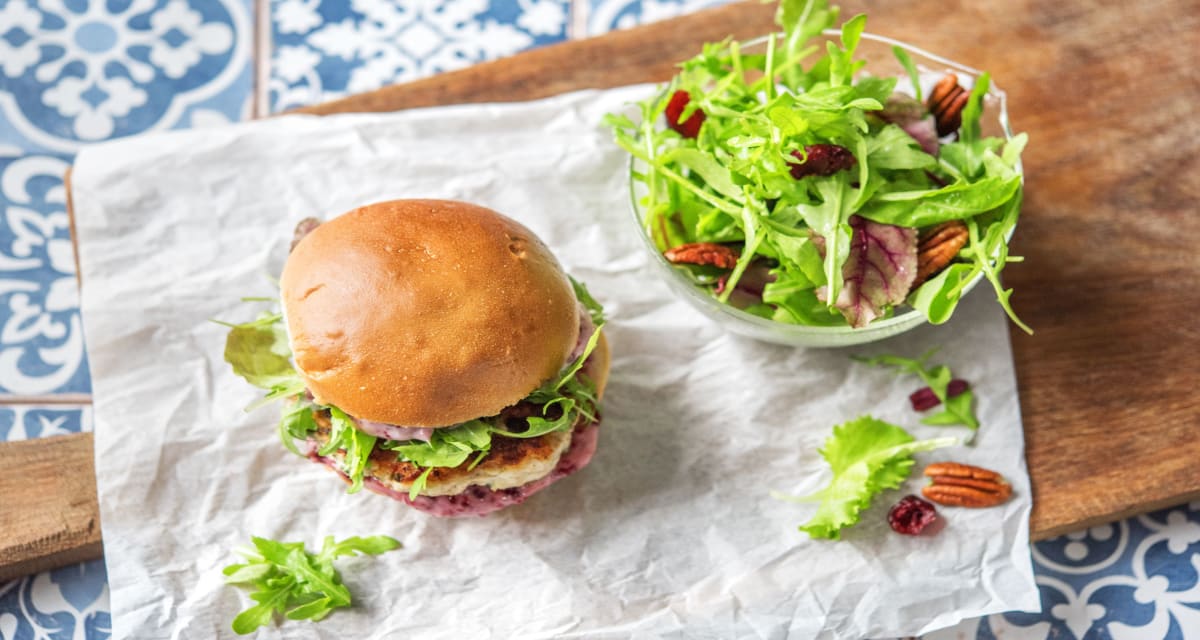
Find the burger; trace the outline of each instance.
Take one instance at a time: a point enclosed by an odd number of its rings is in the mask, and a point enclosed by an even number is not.
[[[364,488],[437,516],[484,515],[518,503],[588,464],[596,448],[602,396],[610,363],[602,310],[583,285],[566,275],[548,248],[529,229],[489,208],[446,200],[395,200],[363,206],[323,223],[309,219],[300,224],[280,280],[280,310],[230,328],[224,356],[237,374],[269,392],[263,401],[285,401],[278,432],[288,449],[330,468],[349,483],[351,494]]]

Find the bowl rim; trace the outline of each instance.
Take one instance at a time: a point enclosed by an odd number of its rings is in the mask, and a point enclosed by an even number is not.
[[[891,334],[896,327],[911,323],[912,327],[930,322],[917,308],[880,320],[873,321],[864,327],[808,325],[780,322],[748,313],[727,303],[723,303],[702,292],[691,282],[686,280],[658,249],[644,227],[633,175],[638,159],[630,154],[627,165],[630,210],[642,241],[654,256],[658,264],[670,272],[668,277],[676,279],[684,287],[672,287],[686,292],[688,297],[709,308],[767,331],[782,332],[799,338],[825,335],[860,334],[883,332]],[[895,46],[968,75],[974,81],[984,72],[896,39],[869,32],[862,32],[861,39]],[[994,81],[990,81],[987,95],[996,99],[998,106],[997,118],[1006,143],[1013,139],[1007,106],[1007,95]],[[769,38],[785,36],[781,31],[760,36],[741,42],[740,46],[752,46],[761,44]],[[963,288],[960,299],[974,289],[985,276],[982,272],[977,274]],[[1018,159],[1015,169],[1024,185],[1025,178],[1022,161]],[[824,29],[821,36],[841,36],[841,29]],[[1006,244],[1011,241],[1016,225],[1006,235]]]

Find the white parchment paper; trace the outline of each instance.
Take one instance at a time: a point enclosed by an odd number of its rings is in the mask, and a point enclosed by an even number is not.
[[[647,87],[581,93],[526,104],[468,106],[383,115],[278,118],[219,129],[159,134],[87,148],[77,159],[72,180],[82,267],[82,308],[94,387],[96,468],[116,638],[208,638],[232,636],[230,621],[249,602],[245,592],[223,585],[220,570],[252,535],[317,544],[323,536],[393,534],[406,547],[376,559],[349,559],[340,564],[357,604],[318,624],[289,622],[261,633],[263,638],[853,638],[916,634],[989,613],[1038,607],[1026,540],[1030,498],[1016,388],[1004,316],[984,286],[967,298],[952,321],[856,350],[804,350],[758,343],[725,333],[672,295],[651,269],[627,203],[625,156],[598,125],[601,116],[646,93]],[[590,466],[519,506],[482,519],[438,520],[368,492],[353,496],[324,468],[288,454],[276,438],[277,408],[242,412],[260,393],[235,377],[221,359],[225,330],[207,319],[246,320],[258,310],[238,297],[272,294],[295,223],[305,216],[331,217],[362,203],[399,197],[448,197],[489,205],[531,226],[607,308],[613,361],[598,452]],[[795,529],[814,509],[769,498],[770,489],[802,494],[818,489],[830,476],[817,451],[834,424],[868,413],[904,426],[919,438],[966,432],[921,426],[906,397],[918,383],[851,362],[851,353],[917,355],[941,344],[940,357],[975,386],[982,425],[975,447],[921,454],[917,464],[944,459],[983,464],[1011,478],[1016,497],[1000,509],[941,509],[949,525],[933,538],[894,535],[885,523],[886,508],[923,481],[883,495],[841,542],[815,541]]]

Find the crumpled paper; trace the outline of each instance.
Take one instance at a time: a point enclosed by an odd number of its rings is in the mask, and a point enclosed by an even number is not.
[[[598,122],[651,89],[647,86],[574,93],[532,103],[451,107],[392,114],[277,118],[223,128],[166,133],[89,147],[78,156],[72,180],[82,272],[82,309],[94,386],[96,466],[115,638],[229,638],[231,619],[249,603],[246,592],[223,584],[221,569],[253,535],[318,544],[322,536],[389,534],[403,541],[402,551],[339,563],[356,605],[316,624],[288,621],[260,633],[262,638],[646,638],[857,638],[917,634],[993,612],[1038,608],[1026,534],[1031,501],[1006,319],[984,286],[968,296],[949,325],[922,328],[883,343],[843,350],[796,349],[758,343],[726,333],[670,293],[651,265],[628,205],[627,160]],[[598,452],[590,466],[515,508],[481,519],[438,520],[367,492],[352,496],[328,470],[287,453],[276,437],[277,407],[243,412],[261,393],[234,376],[222,358],[225,329],[209,320],[244,321],[265,305],[239,302],[239,296],[273,295],[294,225],[305,216],[331,217],[367,202],[402,197],[441,197],[468,200],[506,213],[532,228],[607,308],[613,359]],[[922,426],[905,397],[920,383],[850,361],[850,354],[918,354],[940,344],[938,356],[975,387],[982,425],[974,446],[919,454],[917,464],[946,459],[981,464],[1004,473],[1014,484],[1015,498],[999,509],[941,509],[949,525],[934,537],[904,537],[889,531],[885,510],[903,494],[919,492],[920,478],[881,496],[840,542],[811,540],[796,529],[815,508],[773,500],[770,490],[806,494],[825,484],[830,474],[817,452],[833,425],[868,413],[905,427],[919,439],[966,431]]]

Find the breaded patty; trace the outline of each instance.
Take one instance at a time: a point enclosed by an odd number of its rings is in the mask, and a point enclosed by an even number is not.
[[[573,435],[569,429],[526,439],[505,437],[493,435],[490,453],[477,465],[468,471],[474,456],[457,467],[435,467],[430,473],[420,495],[431,496],[457,495],[472,485],[481,485],[497,490],[520,486],[548,475],[556,466],[561,456],[569,447]],[[396,492],[408,492],[412,484],[425,470],[411,462],[399,461],[395,452],[377,447],[370,456],[363,476],[373,478]],[[319,428],[312,435],[320,447],[330,439],[330,424],[326,412],[315,412]],[[344,451],[338,450],[328,456],[344,470]]]

